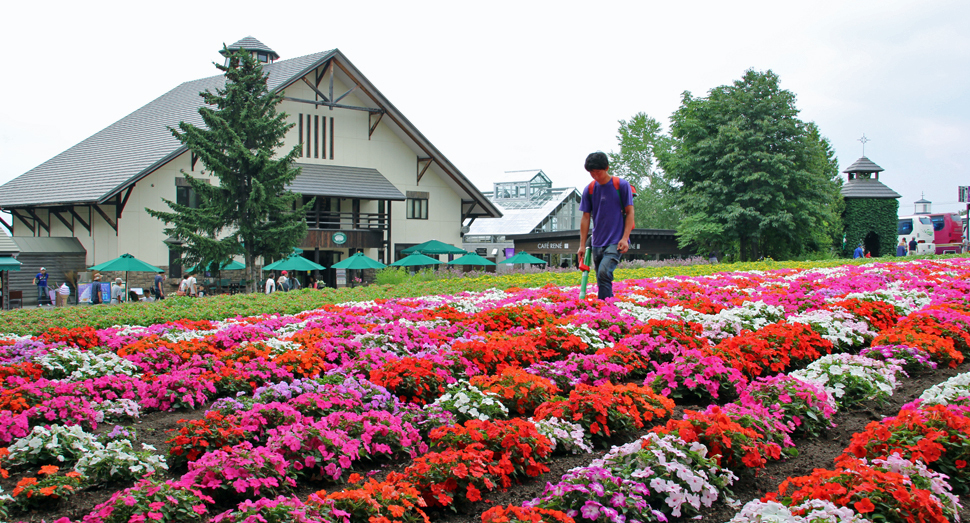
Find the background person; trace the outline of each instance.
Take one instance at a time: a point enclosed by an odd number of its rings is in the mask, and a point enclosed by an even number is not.
[[[918,243],[915,236],[909,241],[908,247],[909,245],[909,255],[916,255],[917,253]]]
[[[265,294],[268,295],[276,291],[276,284],[271,271],[265,283]]]
[[[853,253],[853,259],[857,259],[863,257],[865,253],[864,252],[862,243],[860,243],[856,248]]]
[[[902,237],[899,242],[896,249],[896,256],[901,257],[906,256],[907,252],[907,248],[906,241],[905,237]]]
[[[115,282],[111,286],[111,291],[110,295],[111,299],[110,303],[114,305],[122,303],[124,301],[125,297],[124,287],[122,283],[122,279],[120,277],[115,279]]]
[[[48,292],[48,275],[45,267],[41,267],[39,273],[34,277],[33,282],[37,287],[38,291],[38,307],[39,307],[45,304],[51,304]]]
[[[157,273],[154,278],[153,282],[152,291],[151,293],[155,300],[163,300],[164,298],[163,285],[164,279],[161,273]]]
[[[609,160],[604,152],[594,152],[587,157],[585,167],[595,182],[591,190],[583,189],[580,210],[583,214],[581,221],[580,236],[579,259],[583,261],[591,219],[593,227],[592,236],[592,253],[596,272],[599,300],[613,297],[612,283],[614,271],[622,255],[629,250],[629,238],[634,226],[633,192],[628,182],[618,178],[618,184],[614,186],[613,178],[609,173]]]
[[[99,305],[103,303],[102,295],[101,280],[101,275],[97,273],[94,277],[91,288],[91,297],[90,301],[91,305]]]

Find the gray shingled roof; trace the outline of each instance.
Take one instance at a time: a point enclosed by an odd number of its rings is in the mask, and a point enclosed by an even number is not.
[[[273,50],[258,40],[251,36],[248,36],[226,47],[230,51],[235,51],[241,49],[245,49],[249,51],[264,51],[271,55],[272,59],[275,60],[279,58],[279,55]]]
[[[76,145],[0,187],[0,207],[9,208],[38,205],[53,205],[104,201],[124,187],[141,178],[186,150],[168,131],[168,127],[176,127],[181,120],[204,128],[198,109],[204,104],[199,94],[202,90],[213,90],[224,86],[224,76],[220,75],[184,83]],[[333,50],[263,65],[269,88],[276,89],[305,74],[314,66],[334,52]]]
[[[856,179],[847,181],[841,188],[841,193],[844,198],[869,198],[880,199],[899,198],[902,196],[879,181],[874,179]]]
[[[86,250],[76,237],[13,237],[12,239],[22,253],[86,253]]]
[[[403,201],[407,198],[376,169],[314,164],[295,164],[301,168],[301,173],[287,188],[292,191],[300,193],[305,196],[328,196],[348,198],[381,199]]]
[[[8,255],[11,254],[16,254],[20,252],[20,249],[10,236],[0,231],[0,254]]]
[[[544,205],[538,208],[518,209],[502,207],[501,199],[491,201],[502,209],[503,216],[499,218],[479,218],[473,222],[466,236],[472,236],[522,234],[530,233],[563,202],[567,200],[571,195],[579,193],[573,188],[562,192],[557,196],[551,199]]]
[[[867,172],[871,173],[884,171],[884,169],[879,166],[864,156],[863,156],[842,172],[847,173],[852,173]]]

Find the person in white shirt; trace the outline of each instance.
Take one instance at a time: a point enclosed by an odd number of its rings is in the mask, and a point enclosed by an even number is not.
[[[190,274],[187,279],[188,287],[188,295],[193,297],[197,296],[197,281],[194,274]]]
[[[124,301],[125,297],[125,293],[121,278],[116,278],[115,283],[111,287],[111,291],[110,295],[111,299],[111,304],[118,304]]]
[[[288,289],[288,283],[287,271],[282,271],[281,274],[277,280],[277,288],[285,293]]]
[[[178,292],[179,295],[184,296],[188,295],[189,288],[188,277],[184,276],[179,285]]]
[[[268,294],[275,292],[275,281],[271,273],[265,283],[265,293]]]

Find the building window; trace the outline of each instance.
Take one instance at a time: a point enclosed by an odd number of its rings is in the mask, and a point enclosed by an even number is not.
[[[407,191],[406,196],[406,217],[409,219],[428,219],[428,207],[429,193],[427,192],[415,191]]]
[[[311,115],[308,114],[306,120],[307,137],[306,148],[306,156],[307,158],[311,157],[311,152],[312,143],[313,139],[311,134],[312,130],[311,125]]]
[[[406,202],[407,210],[407,219],[428,219],[428,199],[414,198],[408,198]]]
[[[264,63],[268,62],[268,55],[269,54],[260,52],[261,53],[257,53],[257,60],[262,63]]]
[[[302,145],[304,142],[303,114],[299,112],[298,119],[298,141],[300,145],[301,143],[300,150],[300,157],[303,157],[303,150]]]
[[[329,157],[332,161],[334,158],[334,119],[332,116],[330,119],[330,142]]]

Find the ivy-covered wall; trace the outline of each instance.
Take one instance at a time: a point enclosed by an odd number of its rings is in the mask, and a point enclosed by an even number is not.
[[[851,257],[856,246],[863,241],[870,232],[874,232],[879,238],[880,253],[872,253],[873,256],[887,256],[895,254],[895,248],[898,241],[898,200],[892,198],[884,199],[850,198],[845,200],[843,219],[845,239],[844,249],[846,255]]]

